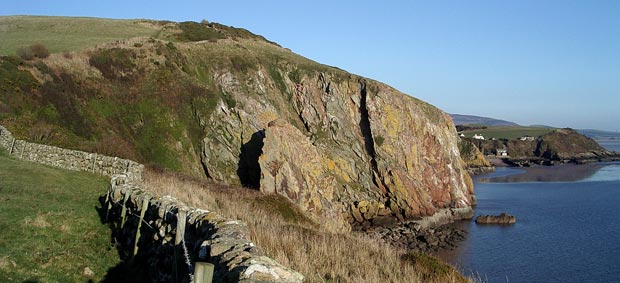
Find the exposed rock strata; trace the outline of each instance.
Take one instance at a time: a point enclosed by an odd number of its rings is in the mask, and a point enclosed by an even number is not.
[[[208,135],[204,141],[203,161],[212,178],[228,183],[239,183],[234,164],[250,164],[238,156],[259,156],[260,180],[253,179],[245,184],[257,184],[262,192],[283,194],[315,219],[336,230],[348,230],[350,224],[354,227],[370,227],[375,217],[392,217],[400,221],[432,215],[442,208],[465,208],[472,204],[473,186],[458,152],[456,132],[448,115],[425,103],[402,94],[382,84],[337,72],[303,72],[295,83],[288,76],[295,70],[285,68],[278,71],[288,91],[292,93],[289,102],[278,99],[248,97],[236,87],[242,78],[233,73],[227,73],[227,80],[221,81],[223,89],[229,91],[240,102],[233,108],[221,102],[210,119],[213,128],[223,131],[216,135]],[[264,132],[263,146],[251,152],[244,152],[255,134]],[[262,83],[269,92],[270,80],[259,67],[256,74],[261,74],[254,81]],[[243,165],[244,170],[251,167]]]

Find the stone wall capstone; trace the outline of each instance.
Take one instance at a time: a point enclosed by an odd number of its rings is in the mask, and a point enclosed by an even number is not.
[[[193,276],[195,262],[207,262],[215,265],[213,282],[233,282],[256,283],[261,282],[302,283],[304,276],[280,264],[267,256],[249,240],[249,229],[245,223],[235,220],[227,219],[211,211],[189,207],[171,196],[158,196],[142,188],[142,173],[145,166],[135,161],[80,151],[33,143],[15,139],[7,129],[0,125],[0,147],[5,148],[11,156],[22,159],[65,169],[97,173],[111,178],[108,192],[100,197],[101,208],[100,212],[104,221],[108,223],[112,231],[112,237],[116,243],[122,260],[141,263],[147,271],[148,279],[153,282],[195,282]]]

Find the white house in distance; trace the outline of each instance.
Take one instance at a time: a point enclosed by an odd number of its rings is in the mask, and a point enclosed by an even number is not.
[[[507,150],[505,149],[496,149],[496,155],[501,157],[504,156],[508,156]]]
[[[525,135],[527,136],[522,136],[520,139],[519,137],[520,141],[534,141],[535,139],[534,137],[530,136]]]
[[[485,140],[484,136],[479,134],[474,134],[473,139],[480,140]]]

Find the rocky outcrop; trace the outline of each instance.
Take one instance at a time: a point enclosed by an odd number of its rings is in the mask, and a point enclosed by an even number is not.
[[[260,184],[261,191],[272,194],[282,194],[299,206],[302,210],[310,213],[316,221],[325,223],[328,228],[338,230],[346,229],[347,225],[344,221],[342,204],[337,201],[336,196],[337,183],[336,178],[330,168],[335,169],[331,160],[325,156],[311,143],[310,139],[297,129],[283,120],[274,120],[268,124],[265,134],[263,153],[259,159],[261,173]],[[321,217],[334,220],[325,222],[321,221]]]
[[[468,172],[472,175],[478,175],[493,172],[495,169],[487,160],[479,149],[468,139],[459,138],[458,146],[461,157],[465,163]]]
[[[208,119],[210,127],[217,130],[217,134],[208,134],[203,142],[203,162],[209,176],[225,183],[237,183],[269,193],[278,193],[290,199],[315,219],[336,230],[348,230],[349,223],[354,228],[372,227],[375,218],[391,217],[400,221],[428,216],[443,208],[462,208],[472,205],[473,186],[458,153],[457,137],[449,116],[434,107],[405,95],[385,85],[328,68],[317,71],[303,70],[301,65],[283,65],[273,69],[258,66],[243,75],[231,71],[214,75],[214,80],[237,102],[234,107],[221,101]],[[247,95],[247,91],[265,94],[257,96]],[[290,93],[289,100],[284,99]]]
[[[516,217],[505,213],[501,213],[500,215],[481,215],[476,218],[475,221],[478,224],[512,224],[516,223]]]

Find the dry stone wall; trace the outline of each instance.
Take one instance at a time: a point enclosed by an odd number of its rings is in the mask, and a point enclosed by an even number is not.
[[[249,240],[249,229],[245,223],[225,218],[211,211],[189,207],[169,195],[160,197],[142,188],[142,174],[144,166],[134,161],[33,143],[15,139],[7,129],[0,125],[0,147],[5,148],[11,156],[35,162],[66,169],[92,172],[111,177],[109,191],[99,199],[102,205],[100,212],[102,219],[110,225],[113,239],[117,244],[122,260],[129,262],[138,262],[146,271],[149,280],[153,282],[201,282],[193,276],[196,262],[207,262],[214,265],[213,282],[273,282],[292,283],[303,282],[303,275],[285,267],[267,256]]]
[[[283,266],[266,256],[249,239],[249,230],[247,225],[239,221],[227,219],[211,211],[189,207],[169,196],[159,197],[142,189],[129,181],[124,175],[116,175],[112,179],[108,193],[102,200],[106,220],[112,225],[113,236],[119,244],[122,256],[129,258],[133,257],[150,261],[148,266],[150,279],[155,278],[160,282],[191,282],[189,274],[193,274],[193,262],[209,262],[215,265],[214,282],[303,282],[302,275]]]
[[[136,182],[140,182],[142,177],[143,165],[134,161],[130,160],[90,153],[82,151],[65,149],[47,145],[32,143],[22,140],[15,139],[11,133],[5,128],[0,125],[0,145],[7,150],[10,155],[22,159],[38,163],[70,170],[85,171],[111,177],[116,174],[124,174]]]

